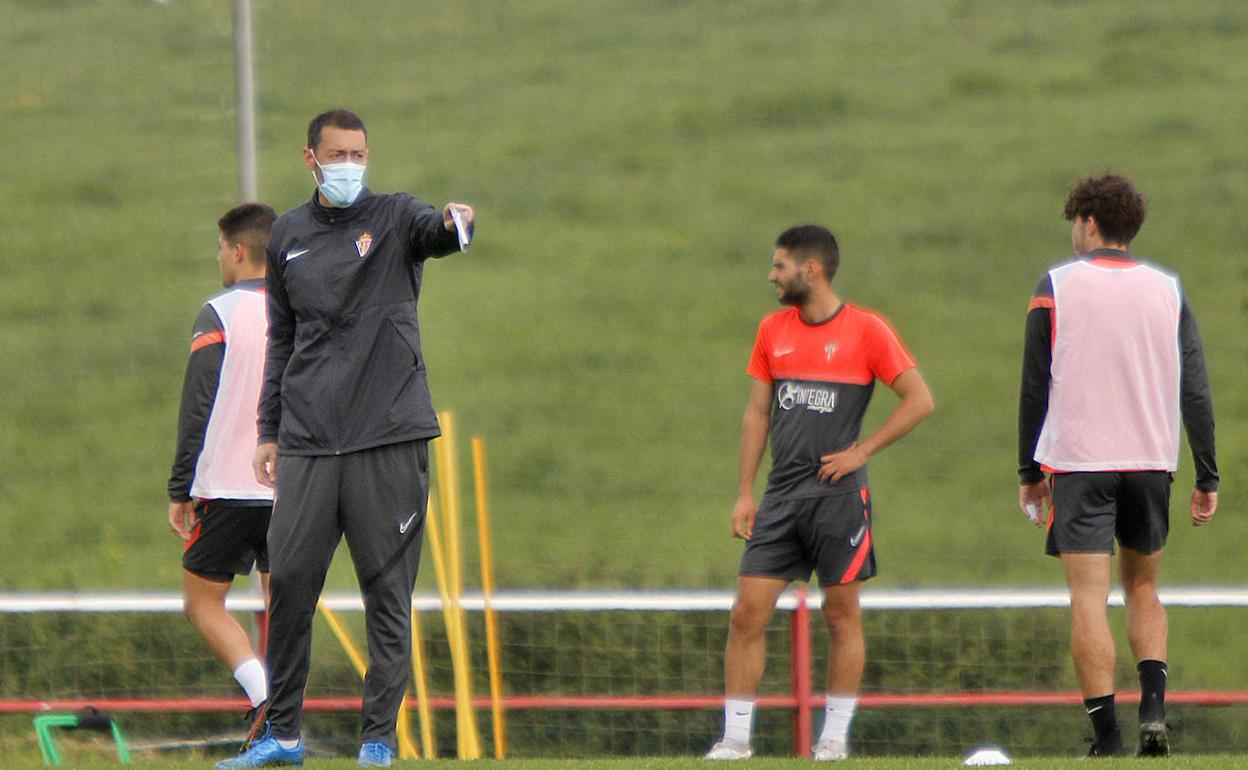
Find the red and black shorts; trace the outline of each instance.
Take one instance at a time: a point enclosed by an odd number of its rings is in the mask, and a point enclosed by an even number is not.
[[[869,579],[877,574],[871,529],[871,503],[869,491],[865,486],[854,493],[790,500],[775,500],[764,497],[757,512],[752,536],[746,545],[739,568],[739,576],[779,578],[786,580],[809,581],[812,571],[818,574],[820,587],[825,587]]]
[[[1052,506],[1045,553],[1055,556],[1064,553],[1114,553],[1114,539],[1123,546],[1149,555],[1164,547],[1168,533],[1168,519],[1172,474],[1165,471],[1106,472],[1066,472],[1053,474],[1051,478]]]
[[[185,544],[182,562],[184,569],[202,578],[218,582],[230,582],[235,575],[248,575],[254,566],[261,572],[269,572],[267,535],[273,505],[264,501],[251,501],[197,500],[195,506],[198,521],[191,533],[191,539]]]

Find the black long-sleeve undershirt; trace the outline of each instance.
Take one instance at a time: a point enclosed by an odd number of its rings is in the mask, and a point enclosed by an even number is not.
[[[1196,474],[1196,487],[1205,492],[1217,491],[1220,481],[1216,461],[1214,421],[1210,386],[1202,342],[1196,320],[1186,300],[1183,301],[1179,328],[1182,362],[1180,409],[1193,457]]]
[[[199,456],[202,450],[207,426],[217,394],[225,352],[224,340],[196,347],[194,341],[204,335],[219,334],[223,328],[219,318],[211,306],[205,303],[197,317],[192,334],[192,351],[189,357],[184,377],[178,424],[177,444],[168,489],[170,500],[177,502],[191,500],[190,491]]]
[[[1035,450],[1048,408],[1052,355],[1051,344],[1052,332],[1050,307],[1034,307],[1027,313],[1018,418],[1019,452],[1019,476],[1021,484],[1033,484],[1045,478],[1040,466],[1034,459]],[[1037,287],[1034,296],[1052,298],[1051,280],[1046,274]]]

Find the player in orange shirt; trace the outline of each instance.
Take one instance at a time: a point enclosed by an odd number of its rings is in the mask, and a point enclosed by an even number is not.
[[[778,238],[769,277],[786,309],[772,313],[761,321],[747,372],[754,379],[742,426],[739,487],[732,518],[732,534],[747,541],[740,568],[725,657],[725,733],[707,755],[707,759],[748,759],[755,693],[765,664],[764,634],[780,594],[792,580],[808,581],[813,570],[818,573],[829,637],[826,719],[814,751],[815,759],[834,760],[848,757],[848,731],[864,666],[865,650],[858,599],[861,583],[876,573],[871,531],[871,502],[865,467],[868,458],[910,431],[934,410],[932,396],[915,363],[886,319],[869,310],[841,301],[831,287],[840,259],[834,234],[819,225],[791,227]],[[859,443],[862,420],[878,378],[901,398],[883,425]],[[761,504],[754,503],[755,478],[769,437],[774,460]]]

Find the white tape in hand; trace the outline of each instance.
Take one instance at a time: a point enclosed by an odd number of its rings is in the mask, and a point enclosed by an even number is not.
[[[451,208],[451,215],[457,234],[460,251],[464,251],[470,243],[471,236],[467,227],[463,221],[461,211],[456,208]]]
[[[1024,512],[1033,524],[1038,524],[1042,523],[1043,507],[1040,503],[1028,502],[1024,504]]]

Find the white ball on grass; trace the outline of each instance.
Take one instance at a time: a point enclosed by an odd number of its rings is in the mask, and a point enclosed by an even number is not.
[[[1010,759],[1001,747],[993,746],[983,746],[975,748],[965,759],[962,765],[971,766],[1010,765]]]

